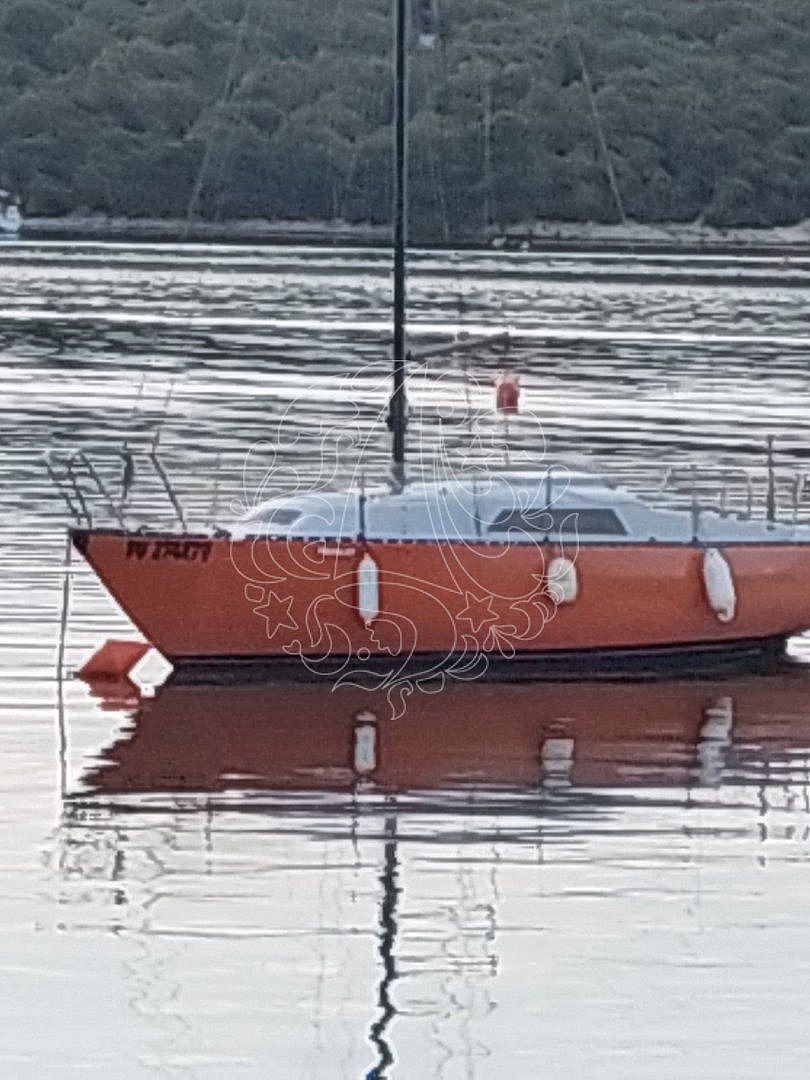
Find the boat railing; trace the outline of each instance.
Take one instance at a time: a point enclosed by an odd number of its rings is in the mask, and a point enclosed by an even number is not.
[[[674,465],[665,469],[656,499],[657,503],[682,509],[696,507],[701,511],[710,511],[725,517],[733,516],[742,520],[765,520],[798,523],[810,521],[810,475],[798,468],[785,465],[770,469],[759,466],[686,466]]]
[[[147,523],[166,524],[167,513],[184,532],[189,527],[189,519],[181,497],[165,463],[154,447],[134,451],[125,445],[120,452],[112,451],[108,448],[95,452],[83,449],[68,452],[50,451],[45,455],[44,465],[54,489],[62,500],[73,524],[83,527],[111,526],[123,529],[145,528]]]
[[[250,460],[242,449],[208,452],[181,447],[125,446],[118,450],[106,447],[50,452],[45,456],[44,467],[73,524],[85,527],[110,527],[135,531],[156,529],[209,532],[224,528],[265,498],[308,490],[324,491],[357,486],[357,470],[338,470],[327,477],[312,467],[311,487],[307,487],[308,462],[277,469],[274,460]],[[690,510],[699,518],[704,511],[745,520],[778,520],[784,523],[810,522],[810,474],[788,464],[765,466],[690,465],[680,462],[662,468],[661,463],[600,462],[598,458],[580,455],[540,462],[539,470],[553,466],[556,484],[564,482],[566,473],[596,475],[612,486],[625,489],[659,508]],[[426,458],[412,468],[410,479],[428,481],[475,474],[485,462],[460,461],[457,469],[448,469],[447,462],[432,462]],[[385,479],[385,461],[369,460],[363,479],[372,486]]]

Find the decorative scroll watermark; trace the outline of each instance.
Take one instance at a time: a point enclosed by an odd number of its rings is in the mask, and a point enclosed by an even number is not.
[[[387,379],[376,365],[353,370],[338,389],[339,413],[334,422],[312,422],[317,386],[308,385],[293,396],[267,440],[252,447],[243,464],[242,496],[231,508],[243,525],[231,543],[231,561],[244,582],[245,602],[263,623],[270,653],[299,661],[311,675],[329,676],[335,686],[348,684],[386,693],[394,717],[402,715],[411,693],[440,691],[448,679],[473,680],[485,675],[493,660],[511,661],[520,651],[531,651],[564,598],[564,589],[549,575],[548,552],[573,564],[579,551],[575,520],[566,524],[564,543],[555,506],[568,487],[566,470],[554,469],[553,485],[545,466],[546,446],[539,418],[525,408],[519,415],[495,413],[491,385],[458,368],[437,374],[426,364],[413,363],[409,370],[409,485],[400,493],[386,485],[382,449],[385,445]],[[508,519],[508,530],[492,528],[495,501],[499,520]],[[363,609],[362,588],[372,597],[371,610]],[[374,470],[379,479],[373,487],[367,480]]]

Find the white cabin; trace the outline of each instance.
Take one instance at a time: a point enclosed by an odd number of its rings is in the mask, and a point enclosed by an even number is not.
[[[410,484],[399,494],[386,487],[366,491],[316,491],[280,496],[263,501],[231,526],[232,537],[273,536],[296,538],[354,538],[362,534],[367,540],[404,541],[451,541],[505,543],[538,543],[547,539],[605,543],[682,542],[761,542],[810,541],[810,527],[745,519],[702,509],[697,516],[691,510],[663,509],[648,505],[636,496],[596,477],[559,468],[533,474],[508,473]]]

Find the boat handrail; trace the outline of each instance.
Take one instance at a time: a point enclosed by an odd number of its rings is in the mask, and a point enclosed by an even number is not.
[[[186,449],[165,447],[158,453],[150,444],[129,448],[126,443],[122,449],[89,445],[78,449],[54,450],[44,454],[44,468],[72,523],[81,526],[107,525],[134,530],[166,520],[166,508],[181,530],[216,528],[240,516],[232,501],[250,503],[250,495],[246,493],[245,455],[242,451],[199,453],[195,469]],[[414,474],[404,494],[431,499],[431,490],[452,487],[455,480],[476,486],[500,478],[508,485],[520,486],[530,476],[545,488],[550,481],[555,495],[562,486],[584,484],[611,490],[634,502],[639,500],[651,509],[682,510],[743,520],[768,519],[767,481],[762,466],[669,467],[661,484],[660,466],[601,470],[596,460],[589,475],[583,462],[563,459],[533,467],[440,476]],[[810,476],[794,464],[773,467],[774,518],[785,524],[810,523]],[[366,505],[391,497],[390,487],[384,482],[381,461],[378,475],[341,485],[335,476],[307,491],[298,486],[277,488],[274,498],[363,493]],[[172,476],[183,477],[180,488]],[[134,463],[149,463],[147,470]]]
[[[50,481],[66,506],[72,522],[76,525],[92,528],[99,515],[93,500],[101,499],[114,523],[121,529],[128,529],[126,512],[129,499],[128,481],[123,477],[120,499],[115,496],[91,458],[87,449],[80,448],[63,454],[53,450],[44,453],[44,462]],[[187,518],[177,493],[172,484],[167,469],[154,448],[132,451],[126,444],[121,451],[111,451],[108,447],[99,457],[111,456],[124,462],[124,474],[136,458],[146,458],[150,463],[182,529],[187,531]],[[82,483],[83,477],[78,470],[83,470],[89,485]]]

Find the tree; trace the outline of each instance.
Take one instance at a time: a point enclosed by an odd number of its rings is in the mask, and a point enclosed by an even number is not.
[[[765,225],[810,217],[810,84],[805,76],[810,40],[810,10],[804,0],[716,0],[698,5],[694,0],[577,0],[567,9],[557,0],[441,0],[440,38],[432,51],[420,51],[415,30],[411,44],[411,235],[424,239],[477,239],[492,228],[544,218],[613,220],[617,216],[584,82],[583,60],[608,153],[627,212],[645,221],[708,219],[725,224]],[[392,30],[389,0],[115,0],[7,0],[0,8],[0,172],[30,206],[58,213],[87,206],[115,214],[182,215],[192,193],[202,216],[345,217],[352,221],[388,222],[391,214]]]
[[[66,27],[66,16],[47,0],[21,0],[9,7],[0,19],[0,33],[4,40],[4,47],[7,53],[41,67],[47,67],[48,52],[51,39]]]

